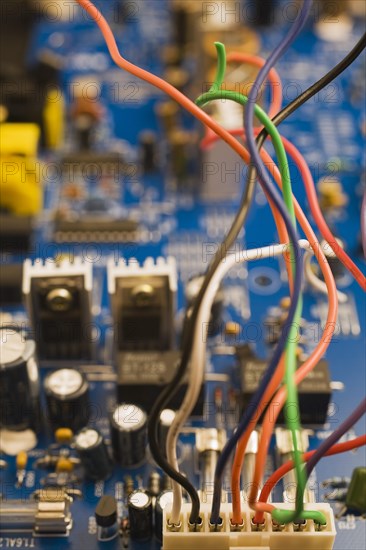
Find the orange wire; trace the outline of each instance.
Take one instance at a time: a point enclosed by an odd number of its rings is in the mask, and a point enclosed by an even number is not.
[[[297,371],[295,375],[295,381],[298,385],[311,371],[323,356],[329,344],[336,325],[338,306],[338,300],[337,291],[333,275],[326,258],[305,215],[296,200],[295,207],[296,215],[312,247],[320,265],[328,289],[329,305],[326,327],[318,344],[309,357]],[[276,394],[268,408],[263,421],[259,447],[256,460],[254,476],[248,501],[250,506],[255,507],[257,495],[263,477],[268,449],[277,417],[286,399],[286,388],[281,388]],[[251,432],[256,428],[253,422],[238,443],[234,459],[232,483],[233,507],[232,523],[240,524],[242,520],[240,492],[240,477],[247,443]],[[306,185],[313,183],[311,172],[300,152],[289,141],[282,137],[285,148],[295,162]],[[271,390],[273,394],[277,389],[283,367],[280,363],[267,390],[266,403]],[[275,169],[275,180],[281,186],[281,179],[277,170]],[[263,410],[265,401],[263,399],[258,410]],[[275,409],[272,404],[276,404]]]
[[[281,79],[276,69],[272,68],[268,75],[268,80],[271,85],[271,91],[272,97],[268,112],[268,115],[271,119],[281,110],[283,98],[283,88]],[[244,53],[234,52],[227,55],[227,63],[234,62],[242,63],[252,65],[261,68],[265,65],[266,60],[258,56]],[[208,129],[207,130],[201,145],[205,147],[206,140],[208,143],[213,138],[215,139],[216,134]]]
[[[262,489],[256,509],[261,511],[255,515],[254,520],[257,523],[263,523],[263,512],[267,512],[271,513],[275,507],[272,505],[266,502],[271,492],[283,476],[287,474],[294,466],[294,462],[290,460],[277,469],[268,479]],[[326,452],[324,456],[330,456],[348,451],[350,451],[362,446],[366,445],[366,434],[365,434],[352,440],[340,443],[334,445]],[[303,458],[306,463],[317,450],[314,450],[304,453]]]
[[[220,137],[243,159],[247,165],[250,161],[250,156],[248,152],[238,141],[238,140],[186,96],[170,84],[163,79],[137,66],[123,58],[118,49],[115,38],[111,29],[106,20],[93,3],[88,0],[76,0],[89,14],[95,21],[99,27],[104,37],[111,56],[115,63],[121,68],[156,87],[168,95],[185,109],[198,119]],[[283,219],[270,201],[270,205],[275,221],[279,237],[281,243],[289,243],[287,231]],[[292,280],[292,275],[287,264],[290,284]]]

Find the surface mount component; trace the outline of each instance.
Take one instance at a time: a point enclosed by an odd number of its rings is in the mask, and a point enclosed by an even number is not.
[[[24,334],[11,327],[2,327],[0,331],[0,401],[1,405],[0,416],[0,426],[10,430],[19,431],[31,428],[36,430],[39,422],[39,395],[40,389],[38,368],[35,357],[35,342],[31,340],[25,340]]]
[[[322,425],[326,422],[329,404],[332,392],[330,382],[331,382],[328,362],[322,359],[303,381],[298,385],[299,399],[299,405],[302,424],[311,425]],[[237,353],[240,365],[241,389],[241,402],[243,410],[247,407],[254,393],[257,389],[261,379],[268,366],[266,361],[256,357],[246,345],[237,349]],[[277,424],[285,424],[283,408],[278,417]],[[260,410],[257,415],[261,418],[264,411]]]
[[[89,398],[89,385],[85,375],[74,369],[59,369],[48,374],[44,381],[44,388],[48,405],[49,421],[53,429],[68,427],[75,432],[86,426],[90,415]]]
[[[117,367],[117,398],[120,403],[124,402],[128,400],[142,408],[148,413],[150,412],[154,403],[165,386],[171,382],[179,366],[180,352],[174,350],[159,352],[155,351],[143,352],[139,351],[129,352],[120,352]],[[187,387],[188,371],[183,380],[181,387],[168,403],[170,409],[177,410],[182,403]],[[191,414],[195,416],[203,414],[204,404],[204,384],[202,384],[200,395]]]
[[[91,358],[93,349],[92,338],[91,309],[92,275],[92,263],[83,263],[80,258],[75,258],[74,262],[63,260],[59,263],[49,259],[45,261],[37,260],[33,263],[29,260],[24,261],[23,282],[23,292],[31,325],[37,345],[39,359],[56,360],[87,360]]]
[[[111,475],[112,469],[112,464],[104,438],[97,430],[89,427],[85,427],[80,432],[75,435],[74,442],[74,446],[83,466],[86,477],[93,480],[105,480]]]
[[[313,503],[305,505],[305,509],[321,511],[326,517],[327,521],[326,525],[322,527],[311,520],[307,521],[305,529],[301,531],[294,530],[293,524],[288,524],[282,531],[274,530],[271,518],[267,518],[263,530],[258,530],[258,526],[252,524],[251,519],[255,515],[246,503],[242,505],[244,523],[241,531],[232,530],[230,517],[232,508],[231,503],[221,503],[221,509],[222,527],[216,531],[211,530],[209,521],[211,505],[206,503],[201,503],[202,528],[197,531],[190,530],[188,518],[190,510],[190,504],[183,504],[181,527],[179,531],[170,531],[168,525],[170,510],[167,505],[164,511],[163,526],[163,541],[162,550],[184,550],[191,549],[214,550],[242,550],[246,549],[287,550],[332,550],[336,534],[333,510],[329,504],[323,504]],[[281,503],[273,503],[275,507],[283,509],[292,509],[293,505]]]
[[[116,264],[113,260],[108,263],[108,290],[111,298],[114,326],[116,353],[116,363],[120,365],[121,353],[128,350],[170,350],[174,344],[174,325],[175,303],[177,287],[177,275],[175,261],[171,258],[166,259],[158,258],[155,263],[152,258],[147,258],[142,266],[134,258],[126,262],[122,260]]]

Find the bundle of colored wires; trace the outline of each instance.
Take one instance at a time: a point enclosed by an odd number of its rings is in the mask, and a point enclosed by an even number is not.
[[[320,266],[323,272],[326,284],[316,278],[316,287],[323,291],[325,290],[329,292],[330,307],[327,322],[327,327],[330,327],[330,331],[327,329],[317,347],[302,367],[308,372],[315,367],[317,363],[324,353],[331,340],[332,328],[334,328],[337,316],[337,294],[333,275],[322,251],[319,257]],[[255,428],[252,422],[250,428],[244,436],[239,445],[233,467],[233,480],[232,484],[233,504],[233,523],[241,524],[242,520],[240,502],[240,475],[246,444],[251,432]],[[215,80],[212,90],[200,97],[197,101],[201,103],[220,98],[232,99],[242,104],[246,102],[246,98],[238,94],[233,94],[229,92],[218,92],[212,91],[220,88],[220,82]],[[314,251],[320,251],[320,245],[317,241],[314,233],[301,209],[294,198],[295,211],[306,234],[311,240]],[[299,152],[295,148],[291,148],[291,153],[305,181],[312,180],[310,171],[305,161]],[[282,368],[278,368],[268,387],[268,391],[265,392],[265,402],[271,397],[278,386],[282,378]],[[279,185],[281,186],[281,178],[277,170],[274,174]],[[348,298],[341,293],[339,293],[343,302]],[[217,45],[219,55],[223,55],[222,49]],[[224,71],[217,70],[217,74],[222,75]],[[316,275],[312,274],[312,283]],[[263,398],[260,406],[263,406]]]
[[[320,446],[316,450],[305,454],[307,476],[309,477],[313,469],[322,457],[353,449],[366,443],[365,436],[362,436],[352,441],[337,445],[336,444],[341,438],[366,412],[366,399],[363,399],[353,412],[341,424],[328,438],[324,440]],[[274,506],[270,504],[265,504],[272,489],[276,484],[293,466],[293,461],[289,461],[281,467],[268,479],[261,492],[259,502],[256,506],[257,513],[254,519],[256,523],[263,523],[263,512],[270,512],[273,518],[277,521],[281,518]]]
[[[265,504],[267,501],[271,492],[277,484],[288,472],[292,470],[294,466],[294,462],[290,460],[277,469],[268,479],[264,485],[261,491],[257,508],[264,511],[256,513],[253,519],[255,523],[263,523],[263,512],[267,511],[271,512],[274,507],[270,505]],[[362,446],[366,446],[366,434],[342,443],[335,444],[325,451],[320,458],[331,456],[345,452],[354,450]],[[313,457],[317,451],[314,450],[304,453],[304,462],[308,462]]]
[[[152,454],[158,465],[174,480],[186,489],[192,501],[192,508],[189,521],[194,524],[199,522],[200,503],[197,491],[187,479],[169,464],[158,444],[157,433],[160,412],[178,389],[187,369],[191,354],[199,317],[199,311],[210,283],[222,260],[221,251],[230,249],[246,219],[253,196],[256,178],[255,168],[251,168],[248,183],[242,198],[238,212],[220,250],[216,254],[208,269],[190,317],[187,334],[182,351],[181,361],[176,375],[160,396],[151,412],[149,420],[149,441]],[[76,0],[86,10],[99,26],[105,38],[112,57],[118,66],[153,85],[165,92],[227,143],[245,162],[249,162],[250,157],[244,148],[235,138],[179,91],[162,79],[140,68],[124,59],[120,54],[112,32],[105,19],[92,3],[87,0]],[[365,36],[343,61],[286,107],[275,117],[273,123],[277,125],[341,73],[361,52],[365,44]],[[296,233],[293,229],[288,216],[286,222],[290,228],[293,246],[297,247]],[[267,136],[266,131],[262,131],[257,140],[258,147],[262,146]],[[295,273],[294,294],[299,285],[295,280],[301,276],[298,268]],[[286,234],[282,222],[282,233]],[[281,225],[280,217],[277,224]]]
[[[220,524],[220,512],[222,481],[223,474],[231,454],[240,438],[247,428],[253,416],[256,412],[267,387],[270,383],[286,346],[286,379],[289,400],[298,407],[298,401],[296,387],[293,381],[293,374],[296,369],[296,334],[302,310],[301,288],[302,278],[302,260],[297,241],[296,220],[291,196],[289,193],[290,187],[284,188],[286,205],[284,205],[278,192],[267,173],[266,168],[261,159],[254,137],[254,113],[256,97],[256,90],[260,89],[274,64],[288,48],[301,31],[305,23],[311,7],[311,0],[304,0],[302,8],[289,32],[272,53],[266,63],[259,72],[248,98],[244,119],[246,139],[252,162],[263,187],[269,196],[284,220],[290,239],[292,247],[292,256],[295,260],[294,267],[294,284],[288,316],[267,369],[240,422],[237,429],[226,444],[218,460],[216,469],[213,499],[210,520],[213,525]],[[303,503],[302,494],[305,488],[306,481],[302,465],[301,453],[297,442],[298,420],[287,417],[286,421],[292,433],[297,477],[300,488],[293,517],[300,517],[303,509]],[[286,514],[286,521],[292,521],[291,515]]]

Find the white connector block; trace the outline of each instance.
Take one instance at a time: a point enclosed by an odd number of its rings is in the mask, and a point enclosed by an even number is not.
[[[240,531],[234,530],[231,525],[232,505],[227,503],[221,505],[220,515],[223,521],[221,531],[214,531],[210,530],[209,518],[212,505],[202,503],[201,508],[202,527],[200,531],[190,531],[189,520],[190,504],[183,504],[180,530],[175,532],[168,529],[168,524],[170,513],[169,509],[164,510],[163,529],[163,541],[162,550],[290,550],[332,550],[336,534],[333,510],[328,503],[304,504],[305,510],[313,510],[320,511],[326,516],[327,524],[320,527],[311,520],[302,525],[300,530],[293,524],[278,527],[273,525],[270,515],[266,515],[265,523],[260,531],[251,521],[254,513],[247,505],[243,505],[243,512],[244,524]],[[292,509],[291,504],[281,503],[274,503],[275,506],[284,509]]]

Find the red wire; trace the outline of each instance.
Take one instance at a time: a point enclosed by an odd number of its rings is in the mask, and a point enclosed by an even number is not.
[[[261,511],[258,511],[254,517],[253,521],[256,523],[263,523],[264,516],[264,512],[271,512],[274,506],[266,504],[270,494],[273,489],[281,479],[285,475],[294,468],[294,462],[290,460],[277,469],[268,479],[262,489],[260,495],[256,508],[261,508]],[[330,456],[353,450],[362,446],[366,445],[366,434],[365,434],[352,440],[341,443],[338,443],[334,445],[326,452],[324,456]],[[303,458],[306,463],[316,451],[315,449],[304,454]]]
[[[363,290],[366,291],[366,278],[360,270],[340,245],[328,226],[321,211],[317,195],[315,186],[313,183],[307,182],[305,188],[311,212],[320,232],[325,240],[328,242],[337,257],[352,275]],[[296,147],[289,141],[282,136],[282,140],[286,146],[286,149],[288,153],[295,161],[299,154],[299,153]],[[203,148],[209,147],[219,139],[216,134],[208,136],[200,143]],[[228,131],[234,136],[244,136],[243,129],[234,129]]]

